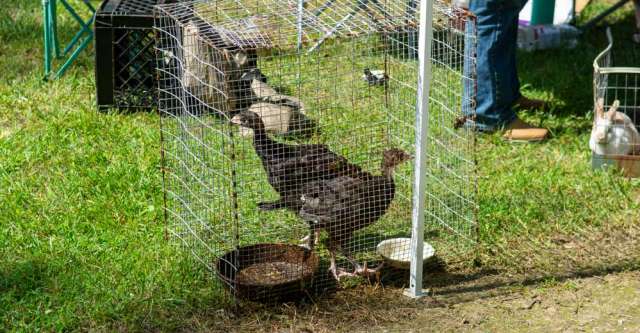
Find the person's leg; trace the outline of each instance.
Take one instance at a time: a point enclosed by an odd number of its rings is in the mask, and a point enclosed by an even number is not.
[[[485,1],[472,1],[470,9],[477,17],[477,85],[476,123],[478,130],[493,131],[509,124],[517,118],[512,106],[520,98],[519,83],[517,76],[516,62],[517,20],[521,6],[518,0],[489,0]]]
[[[517,53],[517,48],[518,22],[520,12],[524,6],[523,1],[519,0],[521,2],[516,4],[508,10],[508,14],[505,14],[506,23],[504,29],[504,42],[505,52],[509,52],[505,56],[508,66],[504,75],[508,77],[510,80],[509,86],[504,88],[507,92],[506,99],[510,102],[510,106],[513,106],[518,100],[522,96],[520,90],[520,82],[518,73],[516,57]]]
[[[472,1],[470,9],[475,13],[478,19],[477,26],[477,96],[476,117],[475,121],[467,121],[467,125],[473,125],[475,129],[482,131],[491,131],[503,128],[507,130],[503,138],[510,141],[520,141],[527,142],[540,141],[546,138],[548,134],[547,129],[535,128],[520,120],[512,109],[513,105],[524,99],[520,93],[520,85],[517,73],[516,60],[517,35],[518,29],[517,21],[519,13],[526,2],[525,0],[487,0],[485,1]],[[462,110],[468,112],[473,108],[464,109],[473,91],[465,86],[465,102]],[[473,48],[467,47],[465,53],[467,57],[472,55]],[[465,68],[465,77],[469,77],[471,71],[468,64]]]

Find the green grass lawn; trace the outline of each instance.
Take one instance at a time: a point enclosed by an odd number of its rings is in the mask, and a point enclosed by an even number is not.
[[[96,112],[93,61],[92,53],[86,51],[62,80],[46,83],[41,80],[41,23],[39,1],[8,0],[0,9],[0,213],[0,329],[25,331],[100,330],[165,331],[183,328],[202,329],[201,321],[214,315],[220,307],[219,293],[211,287],[213,282],[201,265],[195,264],[164,237],[159,121],[154,114],[104,114]],[[597,29],[581,39],[577,49],[519,54],[521,78],[525,95],[548,99],[552,105],[551,111],[522,114],[526,120],[549,128],[554,136],[543,144],[517,145],[503,143],[497,134],[479,137],[479,196],[480,246],[485,264],[509,270],[525,270],[537,266],[536,252],[556,236],[598,231],[612,225],[637,221],[639,217],[640,193],[637,182],[624,179],[612,172],[593,172],[590,167],[590,153],[587,145],[591,124],[592,92],[592,60],[606,45],[604,31]],[[617,42],[615,52],[623,59],[639,61],[640,47],[629,43],[633,25],[632,11],[628,8],[609,18]],[[603,9],[607,1],[601,0],[587,8],[580,22]],[[69,35],[73,22],[65,19],[62,26]],[[520,261],[525,256],[534,257],[533,261]]]

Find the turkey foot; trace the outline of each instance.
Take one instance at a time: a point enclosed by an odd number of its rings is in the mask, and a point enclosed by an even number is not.
[[[353,275],[360,276],[369,277],[372,275],[378,276],[380,271],[383,267],[384,266],[384,262],[374,268],[369,268],[367,267],[367,263],[365,261],[364,265],[360,265],[358,264],[355,266],[356,268],[353,274]]]
[[[366,263],[364,266],[360,266],[356,268],[353,272],[348,272],[342,268],[338,268],[333,265],[329,269],[336,280],[340,281],[344,277],[364,277],[368,278],[373,275],[378,276],[381,269],[383,265],[382,264],[377,267],[373,269],[367,268]]]
[[[384,267],[384,262],[374,268],[367,268],[367,262],[365,261],[363,265],[362,265],[349,255],[348,254],[347,259],[354,267],[354,270],[351,276],[360,276],[368,278],[373,275],[379,279],[379,271]]]
[[[284,201],[280,200],[272,202],[262,202],[258,203],[258,208],[263,211],[269,211],[284,208],[286,207]]]
[[[345,270],[337,267],[335,256],[333,253],[330,253],[331,256],[330,261],[330,266],[329,270],[337,281],[339,282],[342,277],[355,277],[360,276],[367,277],[374,275],[379,279],[379,271],[384,267],[384,262],[379,265],[375,268],[368,268],[366,262],[362,266],[354,260],[348,257],[347,259],[352,263],[355,268],[352,273],[348,272]]]
[[[329,269],[330,273],[331,272],[333,277],[339,282],[341,278],[346,276],[348,277],[352,277],[357,276],[353,273],[350,273],[345,270],[341,268],[338,268],[335,262],[335,260],[332,260]]]

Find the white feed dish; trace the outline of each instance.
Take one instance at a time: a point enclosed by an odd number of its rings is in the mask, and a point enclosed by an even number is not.
[[[383,257],[390,265],[397,268],[406,269],[410,268],[411,254],[411,238],[391,238],[383,241],[377,245],[377,253]],[[431,259],[435,256],[435,249],[428,243],[424,242],[423,249],[423,263]]]

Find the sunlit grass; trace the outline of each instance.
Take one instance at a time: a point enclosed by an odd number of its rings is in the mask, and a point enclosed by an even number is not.
[[[66,76],[57,82],[41,82],[41,15],[38,1],[10,0],[0,8],[0,220],[0,325],[5,330],[101,330],[166,331],[198,325],[198,318],[208,317],[219,308],[220,295],[208,273],[164,238],[162,180],[160,165],[159,119],[154,114],[103,114],[96,112],[92,49],[84,53]],[[638,184],[611,173],[592,172],[587,144],[591,122],[592,60],[605,45],[604,32],[596,29],[584,37],[576,50],[558,50],[520,55],[521,76],[526,95],[551,100],[551,111],[523,114],[524,119],[551,129],[553,137],[543,144],[515,145],[502,142],[498,135],[480,136],[478,145],[480,246],[508,251],[511,241],[525,235],[532,239],[546,239],[559,232],[573,232],[580,229],[623,220],[638,220]],[[346,131],[362,130],[357,137],[373,137],[396,144],[411,142],[411,131],[391,136],[361,125],[381,112],[379,98],[363,98],[371,104],[358,104],[362,96],[345,95],[330,107],[320,107],[320,98],[309,101],[310,116],[319,111],[343,113],[345,118],[336,117],[333,126],[310,141],[323,142],[370,170],[377,168],[383,143],[361,149],[368,140],[349,140],[345,146],[339,145]],[[611,18],[620,56],[638,55],[638,46],[628,43],[633,27],[631,12],[627,9]],[[259,168],[245,173],[256,192],[245,191],[242,215],[255,218],[254,204],[264,196],[274,198]],[[304,224],[291,214],[276,212],[263,215],[262,226],[274,221],[280,222],[274,233],[294,225],[280,240],[287,241],[305,233]],[[378,226],[385,232],[406,231],[407,197]],[[259,165],[247,142],[242,143],[245,154],[237,156],[250,165]],[[246,237],[272,234],[256,229],[256,225],[246,224]],[[67,38],[76,26],[70,18],[61,21]],[[507,255],[494,258],[499,264],[518,268],[519,262],[509,262]],[[592,16],[604,7],[600,1],[587,8],[586,16]],[[378,63],[376,59],[363,57],[353,68]],[[341,78],[362,85],[356,70],[351,77]],[[317,88],[301,85],[303,94],[312,93]],[[366,96],[378,96],[377,88],[370,88]],[[283,80],[282,84],[295,88],[298,83]],[[402,109],[407,120],[413,117],[409,109]],[[407,179],[409,166],[400,171]],[[354,112],[370,109],[373,113]]]

